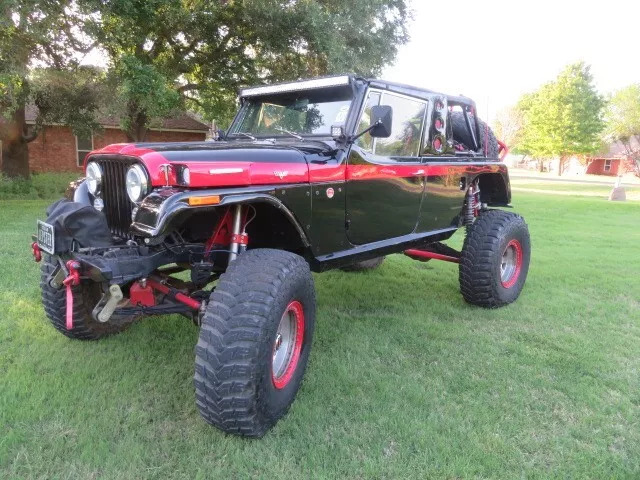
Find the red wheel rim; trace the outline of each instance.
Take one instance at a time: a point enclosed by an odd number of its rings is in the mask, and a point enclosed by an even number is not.
[[[298,300],[290,302],[283,314],[278,327],[272,350],[272,359],[271,372],[273,385],[278,389],[284,388],[291,380],[296,370],[300,357],[304,336],[305,324],[303,306]]]
[[[502,256],[500,268],[501,278],[501,283],[504,288],[510,288],[515,285],[519,277],[521,271],[523,260],[523,252],[522,247],[519,241],[513,238],[506,246]]]

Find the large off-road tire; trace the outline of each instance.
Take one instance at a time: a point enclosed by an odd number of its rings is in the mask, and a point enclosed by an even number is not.
[[[487,158],[494,159],[499,159],[499,147],[497,139],[493,131],[483,120],[471,115],[469,120],[473,129],[477,121],[479,125],[480,135],[479,142],[481,151],[485,153],[485,142],[486,146]],[[465,121],[463,112],[451,112],[450,120],[452,125],[453,140],[464,145],[471,150],[473,142]]]
[[[371,259],[354,263],[346,266],[341,267],[341,270],[348,272],[357,272],[369,270],[373,270],[381,266],[385,259],[385,256],[382,256]]]
[[[197,407],[206,421],[225,432],[252,437],[261,437],[287,412],[301,384],[310,352],[315,320],[315,295],[313,279],[307,262],[300,256],[284,251],[268,249],[254,249],[241,254],[230,265],[219,281],[207,304],[196,349],[194,381]]]
[[[459,266],[459,279],[462,295],[468,303],[488,308],[497,308],[511,303],[517,299],[524,285],[528,271],[531,251],[530,238],[527,226],[523,218],[516,214],[500,210],[490,210],[481,214],[471,226],[465,239]]]
[[[83,281],[78,285],[72,287],[73,295],[73,329],[67,330],[66,326],[66,291],[64,287],[59,289],[52,287],[48,282],[49,276],[54,270],[56,266],[49,255],[45,255],[42,260],[41,267],[41,289],[42,301],[45,312],[52,325],[62,334],[72,339],[91,340],[96,340],[105,336],[119,333],[126,329],[135,319],[134,317],[128,318],[124,317],[119,319],[113,318],[108,322],[102,323],[94,320],[91,314],[93,309],[101,298],[102,292],[100,284],[88,281]]]

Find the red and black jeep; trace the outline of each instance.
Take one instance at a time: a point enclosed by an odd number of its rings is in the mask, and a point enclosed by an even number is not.
[[[70,186],[66,198],[50,206],[32,247],[37,260],[44,250],[41,281],[43,305],[53,326],[70,338],[95,339],[125,330],[133,321],[148,315],[180,313],[201,327],[195,354],[196,403],[206,421],[227,432],[260,437],[285,414],[299,389],[310,353],[316,310],[312,273],[330,269],[359,270],[378,267],[386,254],[401,253],[418,260],[438,259],[458,263],[461,293],[467,302],[484,307],[500,307],[516,300],[524,285],[530,260],[530,238],[523,217],[495,207],[510,207],[510,185],[506,166],[499,160],[506,150],[486,124],[478,119],[474,103],[467,97],[446,95],[414,87],[347,75],[243,89],[240,95],[241,108],[227,132],[217,142],[117,144],[90,153],[85,160],[86,177]],[[461,253],[441,243],[463,226],[467,230]]]

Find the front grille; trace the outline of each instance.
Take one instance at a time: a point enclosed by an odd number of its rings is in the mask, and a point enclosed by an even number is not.
[[[104,208],[103,212],[106,216],[109,227],[112,233],[120,237],[127,238],[131,236],[129,232],[130,226],[132,222],[131,216],[134,205],[130,200],[126,191],[126,173],[129,167],[133,163],[131,160],[114,157],[102,157],[97,160],[102,169],[103,174],[102,191],[102,198],[104,202]]]

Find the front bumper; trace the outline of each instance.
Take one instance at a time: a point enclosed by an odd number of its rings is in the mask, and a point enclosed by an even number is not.
[[[159,246],[140,245],[131,241],[126,243],[114,241],[104,215],[84,203],[61,200],[51,205],[48,210],[46,222],[39,221],[39,235],[34,236],[33,251],[36,261],[41,256],[40,249],[49,253],[63,267],[70,260],[78,263],[81,276],[97,282],[107,282],[113,284],[124,284],[149,275],[160,267],[170,263],[189,262],[191,253],[184,249],[170,249],[163,245]],[[46,225],[46,231],[41,228]]]
[[[70,261],[78,262],[80,278],[94,281],[94,282],[124,285],[133,281],[149,276],[163,266],[174,263],[187,263],[190,258],[190,252],[172,252],[166,249],[159,249],[153,250],[145,246],[127,246],[122,248],[114,247],[107,250],[99,248],[94,249],[88,248],[78,252],[68,252],[50,256],[52,263],[57,263],[63,271],[58,276],[58,268],[51,276],[49,281],[55,288],[61,288],[61,283],[53,278],[68,273],[64,266]],[[37,237],[33,235],[34,241],[31,246],[35,261],[39,262],[41,258],[41,252],[37,242]]]
[[[162,266],[172,263],[187,262],[189,258],[189,254],[178,255],[165,249],[151,251],[148,247],[140,246],[131,246],[133,247],[113,249],[103,253],[97,252],[70,252],[69,257],[80,263],[82,276],[97,282],[105,282],[123,285],[141,278],[147,277]]]

